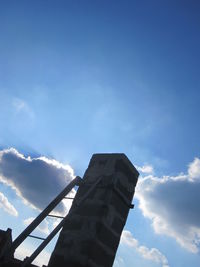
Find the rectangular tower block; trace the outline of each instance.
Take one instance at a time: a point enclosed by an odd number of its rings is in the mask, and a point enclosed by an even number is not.
[[[79,187],[71,208],[67,219],[60,234],[56,245],[49,262],[49,267],[110,267],[112,266],[119,243],[121,234],[127,218],[129,210],[132,206],[132,200],[135,190],[135,188],[139,174],[135,168],[128,159],[125,154],[94,154],[91,159],[87,170],[84,175],[82,183]]]

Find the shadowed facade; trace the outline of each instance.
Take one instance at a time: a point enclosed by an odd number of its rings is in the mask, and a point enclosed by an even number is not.
[[[129,210],[132,206],[132,199],[134,195],[136,185],[139,174],[135,168],[124,154],[94,154],[84,175],[83,180],[78,190],[74,200],[67,219],[60,234],[56,245],[49,262],[48,267],[55,267],[111,267],[113,263],[120,239],[121,233],[126,222]]]

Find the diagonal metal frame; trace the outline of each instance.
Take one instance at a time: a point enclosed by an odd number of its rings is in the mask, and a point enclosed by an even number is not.
[[[27,228],[15,239],[8,250],[3,254],[1,258],[6,259],[10,257],[15,251],[18,246],[27,238],[30,234],[47,216],[60,202],[75,186],[79,186],[82,181],[82,179],[78,176],[76,176],[65,188],[46,208],[41,212]]]
[[[47,245],[58,232],[63,226],[65,222],[70,216],[70,211],[67,215],[56,227],[49,235],[38,247],[29,258],[28,256],[24,261],[21,267],[25,267],[31,264],[32,262],[40,253]],[[76,202],[76,206],[74,209],[78,208],[80,204],[81,204],[86,200],[88,196],[95,188],[100,181],[101,181],[102,177],[103,176],[99,176],[97,180],[96,181],[79,201]]]

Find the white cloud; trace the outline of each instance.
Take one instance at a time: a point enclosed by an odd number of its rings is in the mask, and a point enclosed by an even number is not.
[[[188,175],[189,173],[189,178],[191,178],[191,180],[198,179],[200,179],[200,160],[199,158],[195,158],[193,162],[189,164]]]
[[[144,258],[152,261],[162,265],[162,267],[169,267],[167,258],[157,249],[155,248],[148,248],[145,246],[140,246],[138,240],[135,239],[132,235],[130,231],[124,230],[122,233],[121,239],[120,241],[122,245],[125,245],[135,250]]]
[[[65,165],[53,159],[49,159],[45,157],[40,157],[36,158],[26,157],[13,148],[9,148],[11,149],[0,150],[0,182],[1,182],[9,186],[16,191],[17,195],[22,198],[25,204],[30,204],[34,207],[39,209],[43,209],[54,199],[57,194],[59,194],[74,177],[73,169],[69,165]],[[63,201],[57,210],[61,213],[65,214],[68,210],[68,208],[65,201]]]
[[[39,225],[37,228],[39,231],[47,235],[50,233],[49,226],[49,221],[48,223],[47,219],[44,219]],[[29,217],[31,218],[28,218],[23,221],[26,226],[30,224],[35,218],[33,217]]]
[[[0,208],[3,208],[4,210],[5,211],[11,215],[16,216],[18,216],[18,213],[14,206],[10,203],[5,195],[1,192],[0,193]]]
[[[139,179],[136,189],[136,197],[139,201],[139,206],[142,211],[144,216],[152,220],[152,225],[156,233],[168,235],[173,238],[183,247],[189,251],[195,253],[199,253],[200,237],[200,205],[199,207],[200,199],[200,160],[196,157],[193,162],[189,164],[188,173],[186,174],[181,174],[172,177],[166,176],[160,178],[150,175]]]
[[[131,233],[132,232],[130,232],[126,230],[125,229],[122,233],[120,242],[123,244],[125,244],[129,246],[130,247],[137,248],[138,246],[138,241],[135,239],[133,237]]]
[[[140,172],[147,174],[153,174],[154,170],[152,165],[145,165],[141,167],[140,166],[136,166],[137,170]]]

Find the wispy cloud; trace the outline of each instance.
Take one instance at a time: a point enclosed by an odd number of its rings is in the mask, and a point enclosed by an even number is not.
[[[122,233],[121,239],[120,241],[122,245],[125,245],[137,251],[142,257],[146,259],[162,265],[162,267],[169,267],[167,258],[156,248],[149,248],[145,246],[141,246],[138,241],[133,236],[130,231],[124,230]]]
[[[23,199],[26,204],[30,204],[34,207],[39,209],[43,209],[55,196],[63,190],[70,181],[74,178],[73,169],[69,165],[65,165],[53,159],[49,159],[45,157],[40,157],[36,158],[26,157],[15,149],[11,148],[12,149],[0,150],[0,182],[1,182],[9,186],[16,191],[17,195]],[[67,212],[67,204],[66,206],[63,201],[59,209],[60,212]]]
[[[16,216],[18,216],[18,212],[15,208],[8,200],[6,196],[1,192],[0,193],[0,208],[3,208],[4,210],[5,211],[11,215]]]
[[[12,102],[12,106],[13,106],[17,114],[21,114],[22,113],[29,116],[32,120],[35,116],[35,115],[32,109],[26,101],[20,98],[13,98]]]
[[[144,216],[150,218],[154,229],[156,233],[163,234],[173,237],[180,245],[189,251],[195,253],[199,252],[200,240],[200,205],[199,207],[200,199],[200,159],[196,158],[189,165],[187,174],[181,174],[171,177],[172,176],[157,177],[150,175],[139,179],[136,189],[136,196],[139,201],[139,206],[142,211]]]

